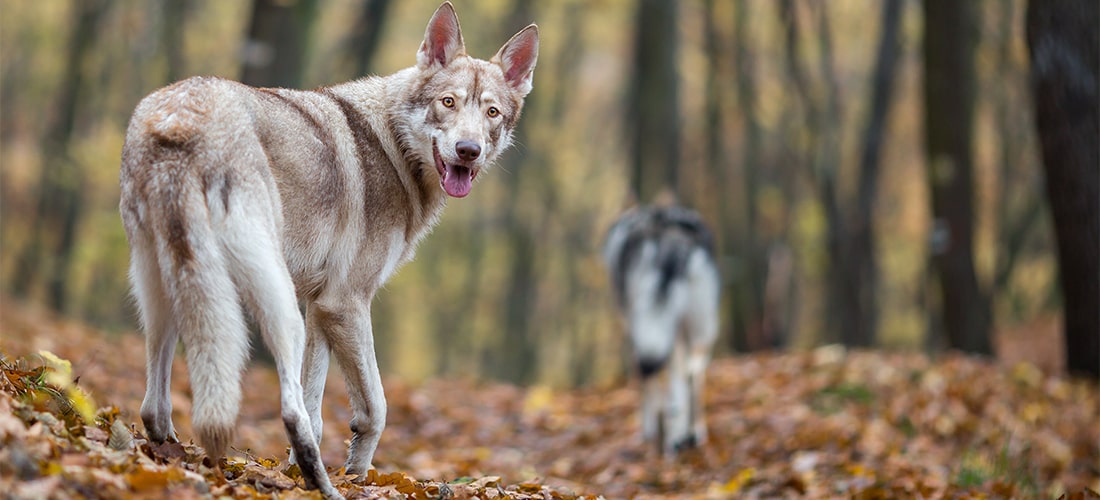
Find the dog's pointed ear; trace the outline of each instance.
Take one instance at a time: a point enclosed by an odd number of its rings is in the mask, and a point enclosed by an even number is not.
[[[504,44],[491,61],[502,67],[507,83],[525,95],[529,93],[532,87],[533,73],[537,61],[539,42],[537,25],[531,24],[513,36],[508,42]]]
[[[456,58],[465,54],[464,42],[461,33],[458,19],[453,7],[449,1],[443,3],[433,15],[427,26],[424,39],[417,53],[417,66],[424,71],[438,64],[440,68],[445,67]]]

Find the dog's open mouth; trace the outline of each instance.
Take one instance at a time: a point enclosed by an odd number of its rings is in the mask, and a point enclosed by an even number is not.
[[[471,190],[473,179],[477,176],[478,170],[463,165],[449,164],[445,163],[439,151],[435,141],[433,139],[433,154],[436,167],[440,177],[440,183],[446,193],[452,197],[461,198],[467,196]]]

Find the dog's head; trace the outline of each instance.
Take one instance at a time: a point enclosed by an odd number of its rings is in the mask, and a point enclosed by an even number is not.
[[[530,92],[538,50],[538,31],[534,23],[519,31],[488,61],[467,56],[457,17],[448,1],[439,7],[429,22],[417,55],[418,85],[405,103],[413,122],[409,124],[412,146],[425,162],[434,162],[441,186],[449,196],[464,197],[470,192],[473,181],[481,170],[489,166],[511,142],[513,130],[519,118],[525,96]]]

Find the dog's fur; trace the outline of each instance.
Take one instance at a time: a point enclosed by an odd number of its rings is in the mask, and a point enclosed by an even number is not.
[[[507,148],[533,77],[538,48],[537,26],[522,29],[489,61],[467,57],[455,11],[445,2],[430,20],[414,66],[385,77],[372,77],[310,91],[251,87],[218,78],[190,78],[157,91],[141,101],[131,118],[122,155],[120,210],[131,248],[130,275],[147,339],[147,392],[140,411],[149,437],[158,442],[174,439],[169,390],[170,367],[177,339],[184,344],[193,392],[193,424],[199,442],[214,461],[222,457],[232,438],[241,396],[241,372],[249,355],[245,310],[254,317],[278,368],[284,425],[307,485],[336,496],[319,458],[322,394],[331,351],[347,379],[353,413],[347,472],[362,474],[368,470],[385,423],[386,405],[374,350],[369,306],[375,293],[400,265],[412,259],[416,246],[438,220],[448,195],[466,197],[476,176]]]
[[[663,453],[670,455],[683,448],[705,443],[707,436],[702,400],[705,372],[718,331],[718,309],[720,278],[713,254],[712,236],[696,212],[683,208],[649,206],[632,209],[619,218],[609,231],[604,246],[604,260],[610,272],[617,302],[626,320],[633,359],[642,378],[642,438],[655,442]]]

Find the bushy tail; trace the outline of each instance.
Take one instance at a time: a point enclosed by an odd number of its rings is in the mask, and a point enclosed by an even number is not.
[[[168,222],[168,231],[156,231],[158,260],[169,297],[173,299],[173,312],[185,350],[193,397],[192,424],[199,443],[214,461],[222,457],[233,437],[241,399],[240,376],[248,357],[248,335],[238,293],[229,272],[225,254],[211,225],[202,193],[181,193],[179,202],[160,206],[162,219]]]

